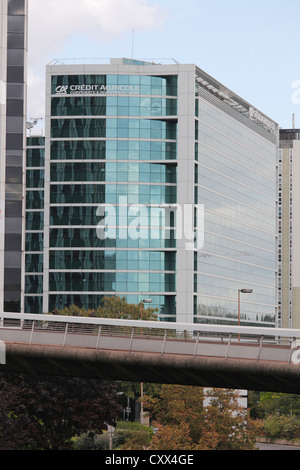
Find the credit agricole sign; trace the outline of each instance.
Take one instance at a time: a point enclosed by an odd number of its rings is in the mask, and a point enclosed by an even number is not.
[[[275,132],[276,129],[275,124],[275,123],[268,119],[257,111],[257,110],[252,107],[250,107],[249,110],[249,115],[250,119],[259,121],[262,124],[266,127],[268,128],[268,130]]]
[[[55,95],[82,94],[104,95],[121,94],[127,94],[125,95],[139,94],[140,88],[138,85],[103,85],[96,84],[92,85],[88,84],[81,84],[77,85],[60,85],[55,88]]]

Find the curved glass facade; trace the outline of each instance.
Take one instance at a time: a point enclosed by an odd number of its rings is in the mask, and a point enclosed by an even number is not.
[[[141,183],[161,183],[166,184],[171,183],[176,184],[176,166],[172,165],[154,163],[116,162],[94,162],[51,163],[51,182],[74,182],[78,181],[82,182],[86,181],[97,182],[118,182]]]
[[[71,269],[113,270],[120,271],[125,270],[132,271],[130,270],[169,271],[176,271],[176,256],[175,252],[169,251],[150,251],[102,250],[80,250],[54,251],[50,250],[50,260],[49,265],[50,269],[60,269],[58,270]]]
[[[168,98],[134,97],[104,97],[100,98],[96,97],[72,97],[68,98],[62,97],[60,98],[53,98],[51,105],[51,112],[52,116],[173,116],[177,116],[177,100]]]
[[[153,249],[176,248],[176,240],[174,235],[171,230],[170,238],[163,238],[163,231],[161,236],[157,232],[157,238],[150,238],[151,234],[144,239],[139,238],[135,239],[128,238],[126,233],[124,238],[120,238],[116,241],[116,237],[112,238],[99,238],[96,231],[95,226],[91,227],[69,228],[50,228],[50,247],[55,248],[74,248],[78,247],[87,248],[122,248],[147,249],[145,248]]]
[[[155,204],[176,203],[176,199],[177,189],[176,185],[172,186],[161,185],[137,184],[128,183],[126,184],[117,184],[112,183],[108,184],[87,185],[77,184],[68,184],[52,185],[50,189],[50,197],[51,203],[56,203],[61,204],[65,203],[69,204],[74,203],[105,203],[116,204],[121,197],[127,197],[128,203],[133,204],[145,204],[150,203]],[[39,204],[38,200],[32,201],[28,198],[28,204],[35,205]]]
[[[63,92],[62,87],[67,94],[92,95],[97,93],[102,94],[109,94],[116,93],[118,96],[123,94],[127,95],[131,93],[142,95],[175,96],[176,98],[178,92],[177,75],[156,76],[155,74],[147,75],[110,74],[100,75],[93,74],[89,75],[75,74],[67,74],[63,75],[51,75],[51,94]]]
[[[135,303],[151,296],[152,307],[159,307],[159,315],[165,319],[176,320],[176,242],[171,221],[171,236],[166,238],[162,233],[166,218],[163,210],[153,208],[151,213],[151,205],[172,204],[177,202],[177,76],[95,75],[53,75],[51,79],[51,138],[46,159],[50,178],[48,219],[49,223],[49,272],[48,276],[49,296],[48,309],[62,308],[74,300],[77,305],[96,308],[104,295],[120,295]],[[97,224],[104,218],[97,214],[100,204],[114,206],[116,219],[108,218],[108,225],[115,226],[115,236],[101,238],[97,232]],[[131,237],[129,231],[139,214],[131,208],[138,203],[148,208],[151,219],[140,217],[139,224],[143,227],[143,236]],[[128,214],[124,226],[120,206],[124,199]],[[28,173],[28,184],[34,184],[41,175]],[[28,195],[28,206],[38,205],[38,201],[32,202]],[[29,219],[28,225],[38,224],[38,220]],[[32,289],[28,278],[28,289]],[[127,236],[121,236],[125,229]]]
[[[126,138],[130,139],[134,138],[147,139],[176,139],[176,122],[163,120],[152,120],[148,119],[138,120],[139,119],[113,118],[101,119],[93,118],[88,118],[67,119],[52,119],[51,126],[51,137],[56,138]]]
[[[131,140],[90,140],[87,139],[83,140],[55,140],[51,141],[51,159],[56,160],[134,160],[176,160],[177,156],[177,142],[163,141]]]

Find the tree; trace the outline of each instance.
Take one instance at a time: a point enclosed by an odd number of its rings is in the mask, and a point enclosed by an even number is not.
[[[193,450],[194,448],[193,442],[190,433],[189,425],[186,423],[175,425],[157,425],[158,431],[153,437],[152,443],[150,447],[151,450],[158,450],[162,451],[164,450],[168,451],[173,450]]]
[[[181,426],[182,423],[187,423],[191,437],[195,443],[199,438],[199,425],[201,422],[203,415],[203,389],[200,387],[193,387],[177,385],[162,385],[160,392],[158,391],[159,395],[155,397],[144,396],[144,408],[149,410],[156,421],[162,425]]]
[[[154,424],[157,429],[150,447],[151,450],[193,450],[197,441],[200,437],[202,427],[203,407],[203,389],[199,387],[193,387],[177,385],[162,385],[160,392],[158,396],[144,396],[144,408],[150,411]]]
[[[242,408],[238,403],[238,394],[237,390],[209,389],[210,404],[206,408],[204,412],[204,420],[203,418],[205,432],[203,432],[196,448],[199,449],[222,450],[255,450],[256,438],[257,434],[260,429],[260,423],[250,419],[249,413]]]
[[[144,450],[148,448],[151,442],[153,431],[151,427],[141,424],[137,422],[118,422],[115,431],[113,441],[113,447],[118,450]]]
[[[96,430],[100,435],[105,428],[107,424],[115,424],[116,419],[120,416],[122,410],[118,403],[116,394],[117,390],[116,385],[108,382],[89,379],[58,377],[37,377],[32,375],[2,374],[0,378],[0,450],[17,450],[30,449],[57,450],[68,449],[72,447],[71,442],[72,437],[91,430]]]
[[[248,406],[250,414],[251,419],[263,419],[265,416],[265,411],[261,403],[260,402],[260,392],[256,391],[249,390],[248,393]]]
[[[152,428],[141,424],[137,422],[129,422],[119,421],[116,426],[110,440],[108,432],[106,432],[101,435],[97,434],[94,430],[83,434],[74,440],[74,449],[79,450],[146,450],[150,445],[153,432]]]
[[[158,430],[153,439],[150,449],[161,450],[167,449],[205,450],[246,449],[250,450],[255,448],[257,433],[259,429],[257,424],[251,420],[247,413],[237,405],[237,392],[229,390],[215,389],[210,389],[210,403],[208,407],[203,406],[204,393],[202,388],[171,385],[163,385],[159,397],[144,397],[144,405],[151,413]]]
[[[278,415],[295,416],[300,417],[300,395],[282,393],[260,392],[260,405],[264,410],[266,415],[275,414],[273,415]]]
[[[143,301],[137,305],[128,303],[125,297],[110,296],[103,297],[101,305],[94,309],[90,309],[80,308],[74,305],[72,305],[61,310],[56,309],[51,313],[58,315],[80,316],[87,317],[113,318],[122,319],[148,320],[153,321],[157,320],[157,316],[158,308],[145,308]]]

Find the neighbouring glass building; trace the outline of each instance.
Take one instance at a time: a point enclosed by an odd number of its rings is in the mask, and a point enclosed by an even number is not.
[[[27,313],[43,313],[43,283],[44,251],[44,177],[45,155],[45,138],[41,136],[27,136],[26,163],[26,185],[25,208],[25,264],[24,311]]]
[[[46,312],[74,304],[88,308],[96,308],[107,295],[125,296],[130,303],[138,303],[144,299],[152,299],[152,307],[158,307],[160,319],[181,322],[237,323],[238,314],[238,289],[249,288],[254,292],[241,295],[240,311],[241,324],[275,326],[277,321],[277,181],[278,125],[266,116],[194,65],[173,63],[160,64],[124,59],[112,59],[109,64],[70,64],[56,61],[47,66],[46,127],[45,141],[29,139],[27,153],[26,222],[26,282],[25,303],[27,311]]]
[[[299,183],[300,165],[300,128],[295,128],[294,123],[292,129],[280,129],[279,172],[279,210],[278,233],[278,282],[279,289],[278,298],[278,317],[279,327],[300,329],[300,246],[299,242],[300,232],[300,217],[298,207],[298,202],[300,199],[300,187]]]
[[[26,130],[26,67],[27,45],[27,13],[28,7],[27,0],[1,0],[0,5],[0,309],[9,312],[23,312],[24,270],[24,241],[23,237],[25,221],[24,192],[25,187],[23,177],[25,165]]]
[[[238,312],[238,291],[245,288],[254,290],[251,294],[240,294],[240,317],[242,325],[277,326],[277,183],[278,125],[245,101],[234,95],[212,79],[204,76],[196,69],[198,87],[198,119],[196,123],[196,142],[198,138],[198,159],[195,165],[195,198],[205,205],[205,243],[203,249],[195,253],[194,315],[197,322],[236,323]]]

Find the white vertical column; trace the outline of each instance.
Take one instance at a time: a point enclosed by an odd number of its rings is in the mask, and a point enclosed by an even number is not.
[[[43,312],[48,314],[49,310],[49,232],[50,198],[50,143],[51,121],[51,76],[50,67],[47,67],[46,80],[46,92],[45,115],[45,168],[44,191],[44,248],[43,271]]]
[[[187,228],[184,218],[187,214],[187,210],[193,210],[194,198],[194,155],[195,133],[195,69],[193,65],[184,65],[179,66],[178,87],[178,157],[177,180],[177,201],[182,218],[183,226],[183,230]],[[183,231],[183,237],[177,240],[177,271],[176,275],[177,293],[176,309],[177,313],[177,322],[193,322],[193,301],[194,279],[194,251],[187,247],[189,240],[185,239]]]

